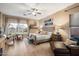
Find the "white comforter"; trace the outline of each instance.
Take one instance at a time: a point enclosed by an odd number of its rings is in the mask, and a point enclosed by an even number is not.
[[[52,32],[47,32],[49,33],[45,35],[37,34],[33,34],[37,37],[36,38],[37,41],[44,40],[44,41],[49,40],[52,34]]]
[[[50,39],[50,35],[36,35],[36,40],[46,40]]]

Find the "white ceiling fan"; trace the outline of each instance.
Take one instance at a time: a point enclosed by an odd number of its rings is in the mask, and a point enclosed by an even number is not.
[[[25,11],[24,16],[31,15],[35,16],[40,15],[42,14],[41,10],[40,10],[37,8],[31,8],[30,10],[26,10],[26,13]]]

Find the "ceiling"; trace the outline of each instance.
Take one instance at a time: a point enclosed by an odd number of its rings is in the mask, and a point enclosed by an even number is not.
[[[58,11],[63,9],[73,4],[71,3],[0,3],[0,11],[5,14],[7,15],[18,16],[31,19],[38,19],[36,20],[41,19],[43,19],[41,18],[47,17],[47,16],[57,12]],[[24,15],[24,13],[27,13],[26,10],[30,10],[31,8],[35,8],[39,9],[42,14],[35,16],[31,15],[33,14],[28,15]]]

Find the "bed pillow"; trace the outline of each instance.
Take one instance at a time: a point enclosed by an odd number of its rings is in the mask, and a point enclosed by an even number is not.
[[[46,31],[41,31],[40,34],[43,35],[47,35],[49,33]]]

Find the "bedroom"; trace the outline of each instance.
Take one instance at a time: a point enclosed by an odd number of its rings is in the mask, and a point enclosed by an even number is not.
[[[69,23],[70,19],[70,15],[72,15],[79,12],[78,8],[79,4],[77,3],[73,4],[75,3],[44,3],[46,4],[42,3],[13,3],[10,4],[6,3],[0,3],[0,35],[1,39],[0,46],[1,49],[0,50],[1,55],[12,56],[40,56],[38,55],[44,56],[42,55],[46,56],[61,55],[78,55],[79,55],[79,54],[74,54],[77,52],[75,52],[71,54],[70,54],[69,49],[67,49],[66,47],[63,53],[61,50],[52,50],[55,49],[59,48],[57,47],[54,48],[55,45],[59,46],[57,45],[60,45],[58,44],[63,45],[62,43],[68,44],[67,45],[72,43],[75,44],[76,44],[76,41],[70,40],[70,21]],[[64,53],[66,51],[68,52]],[[62,50],[62,47],[61,48]],[[60,52],[57,52],[58,51]]]

